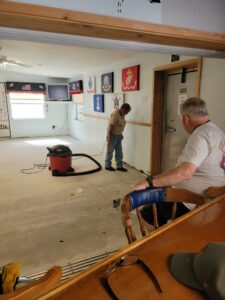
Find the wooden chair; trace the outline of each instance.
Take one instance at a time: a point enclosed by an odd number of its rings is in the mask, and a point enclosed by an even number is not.
[[[12,292],[7,294],[1,295],[0,296],[0,300],[10,300],[8,299],[17,300],[27,300],[38,299],[39,296],[44,293],[48,292],[51,288],[55,287],[58,282],[59,284],[60,278],[61,280],[62,271],[61,267],[57,266],[55,266],[50,269],[47,272],[44,276],[39,279],[32,282],[20,288],[19,288]]]
[[[225,194],[225,186],[220,186],[222,187],[209,187],[206,192],[206,195],[208,199],[212,199],[219,196],[223,194]]]
[[[167,188],[167,195],[166,202],[173,202],[172,215],[171,220],[175,219],[176,215],[177,203],[180,202],[185,202],[190,203],[197,204],[197,206],[201,205],[205,203],[209,200],[225,193],[225,186],[221,187],[209,187],[204,195],[197,194],[187,190],[183,189]],[[125,231],[129,244],[136,240],[135,234],[132,228],[132,221],[130,217],[130,210],[131,212],[130,203],[130,198],[129,194],[122,199],[121,204],[121,211],[122,223],[125,229]],[[136,208],[136,213],[139,223],[139,225],[142,236],[146,236],[147,235],[140,212],[140,208]],[[154,224],[155,229],[159,227],[158,222],[157,213],[157,209],[156,204],[152,204],[153,215],[154,219]]]

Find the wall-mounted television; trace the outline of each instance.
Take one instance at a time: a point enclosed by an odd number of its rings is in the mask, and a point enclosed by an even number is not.
[[[70,100],[68,89],[68,85],[58,84],[54,84],[56,85],[48,85],[48,96],[49,100],[59,100],[63,101],[68,100],[66,101]]]

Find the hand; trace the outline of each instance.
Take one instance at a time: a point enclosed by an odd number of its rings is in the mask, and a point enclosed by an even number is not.
[[[107,144],[110,146],[112,142],[112,140],[110,134],[108,134],[106,138]]]
[[[108,138],[107,141],[108,146],[110,147],[112,143],[112,142],[111,138]]]
[[[131,191],[139,190],[143,190],[148,188],[149,186],[148,182],[147,182],[145,178],[144,180],[142,180],[136,183],[131,185],[130,187]]]

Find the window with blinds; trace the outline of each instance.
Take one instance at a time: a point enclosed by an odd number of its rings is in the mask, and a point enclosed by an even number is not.
[[[11,108],[12,119],[43,119],[45,118],[44,103],[44,94],[42,93],[33,93],[25,92],[27,93],[15,92],[11,92],[8,94]]]

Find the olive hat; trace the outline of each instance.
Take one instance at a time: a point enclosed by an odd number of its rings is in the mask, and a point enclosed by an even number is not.
[[[180,282],[192,288],[199,290],[205,294],[211,299],[216,300],[225,300],[225,242],[214,242],[209,244],[203,249],[199,253],[187,252],[178,252],[174,254],[171,258],[170,265],[170,271],[175,278]]]

